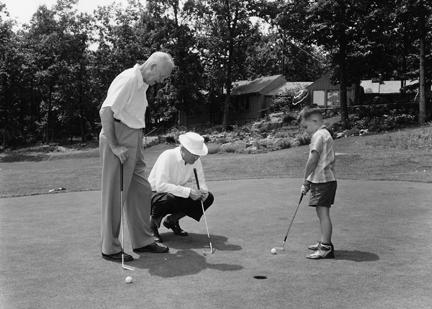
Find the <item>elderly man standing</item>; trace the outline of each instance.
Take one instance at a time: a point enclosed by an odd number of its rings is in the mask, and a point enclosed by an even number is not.
[[[176,148],[164,151],[157,160],[149,176],[149,181],[154,192],[152,200],[152,228],[156,241],[163,242],[158,232],[162,219],[167,215],[169,215],[162,224],[167,228],[172,229],[175,234],[181,236],[188,236],[187,232],[183,231],[178,223],[180,219],[187,216],[199,221],[203,213],[201,205],[201,200],[205,210],[212,205],[214,198],[207,188],[200,156],[205,156],[208,152],[203,137],[196,133],[190,132],[179,136],[180,146]],[[193,178],[193,170],[196,168],[201,190],[199,190],[186,186],[189,181]]]
[[[122,214],[120,200],[120,164],[124,165],[123,172],[124,187],[123,202],[133,250],[138,253],[143,252],[163,253],[168,252],[169,248],[155,242],[150,225],[151,198],[152,192],[149,184],[145,177],[145,165],[142,148],[143,129],[145,125],[145,112],[148,104],[146,94],[148,87],[161,82],[171,74],[174,64],[172,57],[168,53],[156,52],[149,57],[145,63],[126,70],[119,74],[110,85],[106,98],[100,110],[102,129],[100,135],[99,146],[102,164],[102,257],[108,260],[121,261],[122,255],[122,245],[119,240],[119,234]],[[124,257],[125,261],[132,261],[133,257],[125,253]]]

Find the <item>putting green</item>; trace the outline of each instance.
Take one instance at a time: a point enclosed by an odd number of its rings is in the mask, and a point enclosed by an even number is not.
[[[179,238],[161,228],[161,233],[171,249],[170,254],[161,255],[143,254],[130,264],[136,268],[135,272],[122,271],[120,265],[101,259],[99,249],[100,192],[82,192],[0,199],[0,308],[264,308],[430,308],[432,284],[430,279],[432,252],[430,237],[432,231],[431,184],[402,182],[343,180],[339,182],[336,204],[332,209],[336,260],[312,261],[305,259],[306,246],[318,238],[318,226],[314,211],[303,202],[290,233],[285,251],[272,256],[269,249],[280,245],[288,223],[298,201],[300,179],[254,179],[246,180],[208,182],[217,201],[208,211],[209,228],[217,251],[214,255],[204,257],[201,250],[207,241],[204,225],[185,218],[181,226],[191,233],[189,237]],[[126,275],[133,276],[133,283],[125,284]],[[268,279],[256,280],[253,276],[262,276]]]

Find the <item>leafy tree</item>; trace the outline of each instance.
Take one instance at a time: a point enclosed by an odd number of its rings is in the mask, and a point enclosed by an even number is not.
[[[257,15],[256,11],[255,1],[250,1],[210,0],[195,2],[193,13],[196,18],[196,22],[195,27],[198,33],[198,37],[201,55],[205,68],[206,78],[210,92],[216,91],[216,96],[225,90],[225,97],[223,107],[223,125],[227,125],[229,121],[231,89],[233,81],[240,77],[247,56],[246,51],[249,42],[249,38],[256,32],[256,26],[253,25],[250,18]]]
[[[395,9],[391,16],[393,17],[392,24],[394,28],[393,36],[402,39],[396,41],[401,45],[404,53],[403,72],[406,76],[418,77],[419,81],[418,87],[419,107],[419,123],[422,124],[426,121],[428,109],[427,103],[429,95],[431,82],[431,78],[426,78],[432,71],[432,65],[431,61],[432,55],[429,47],[432,41],[431,31],[432,23],[432,4],[430,1],[416,0],[394,0]],[[410,57],[410,52],[416,48],[416,57]]]

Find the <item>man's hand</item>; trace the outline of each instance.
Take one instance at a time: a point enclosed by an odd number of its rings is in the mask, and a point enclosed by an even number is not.
[[[193,200],[198,200],[202,199],[203,194],[202,193],[201,191],[195,189],[191,189],[189,197]]]
[[[111,148],[113,153],[117,156],[122,164],[127,160],[128,155],[127,151],[129,150],[126,147],[122,146],[116,146]]]
[[[304,183],[301,187],[301,194],[306,195],[310,189],[310,184],[312,184],[308,181],[306,179]]]
[[[202,195],[201,199],[203,202],[208,198],[209,194],[209,193],[205,191],[201,191]]]

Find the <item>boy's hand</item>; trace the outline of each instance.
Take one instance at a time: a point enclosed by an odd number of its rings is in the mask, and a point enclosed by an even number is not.
[[[310,189],[310,182],[306,180],[305,180],[304,184],[301,187],[301,194],[306,195]]]

